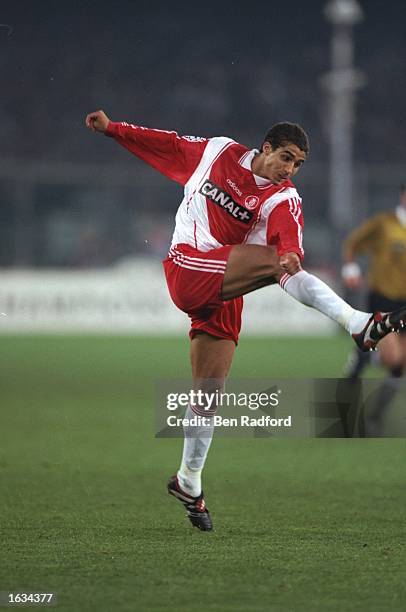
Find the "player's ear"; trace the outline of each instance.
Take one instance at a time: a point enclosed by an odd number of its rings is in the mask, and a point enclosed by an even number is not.
[[[272,148],[271,144],[267,141],[263,142],[262,151],[268,155],[271,151],[272,153]]]

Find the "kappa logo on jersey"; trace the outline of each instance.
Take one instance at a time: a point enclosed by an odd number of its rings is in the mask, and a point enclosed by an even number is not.
[[[249,212],[244,208],[236,203],[227,192],[223,191],[213,183],[208,180],[206,180],[201,187],[199,191],[202,195],[209,199],[214,203],[223,208],[225,211],[236,219],[246,224],[250,222],[254,214]]]
[[[259,198],[257,196],[251,195],[252,196],[247,196],[245,199],[245,207],[249,209],[250,210],[252,210],[256,208],[259,202]]]

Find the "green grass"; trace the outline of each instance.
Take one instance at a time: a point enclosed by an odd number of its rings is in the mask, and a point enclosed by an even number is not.
[[[188,376],[188,345],[185,339],[90,337],[10,337],[0,339],[0,591],[26,590],[57,592],[59,611],[132,611],[215,612],[403,610],[405,605],[405,440],[347,440],[217,439],[213,444],[205,472],[205,491],[217,530],[207,535],[191,529],[178,504],[165,494],[165,482],[178,465],[181,449],[180,439],[154,439],[153,383],[156,378]],[[243,339],[236,355],[232,375],[248,377],[339,377],[349,346],[348,339],[340,335],[334,339]]]

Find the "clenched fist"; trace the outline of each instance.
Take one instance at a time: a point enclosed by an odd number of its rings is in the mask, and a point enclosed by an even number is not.
[[[302,269],[300,259],[297,253],[293,252],[284,254],[280,258],[280,265],[282,269],[290,275],[294,275]]]
[[[104,112],[103,110],[99,110],[88,114],[85,121],[88,128],[95,132],[105,133],[110,120]]]

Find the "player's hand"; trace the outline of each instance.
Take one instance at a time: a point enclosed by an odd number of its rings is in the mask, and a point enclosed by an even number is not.
[[[341,271],[341,275],[345,285],[349,289],[354,290],[359,289],[362,283],[362,277],[361,270],[359,266],[356,262],[350,262],[345,264],[344,264]]]
[[[282,269],[286,272],[291,275],[295,274],[301,270],[301,263],[300,258],[298,254],[293,252],[284,254],[280,258],[280,265]]]
[[[88,128],[94,132],[98,132],[105,133],[110,120],[103,110],[99,110],[88,114],[85,121]]]

